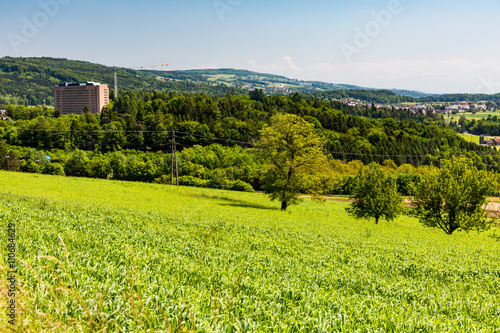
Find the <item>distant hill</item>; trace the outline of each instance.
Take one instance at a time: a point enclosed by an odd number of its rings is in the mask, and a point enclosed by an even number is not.
[[[88,62],[63,59],[47,58],[19,58],[5,57],[0,59],[0,104],[10,104],[39,105],[44,104],[53,105],[53,86],[65,82],[79,82],[94,81],[109,85],[113,90],[114,82],[114,71],[110,69],[105,69],[103,65]],[[149,72],[122,68],[118,69],[118,86],[120,90],[133,90],[142,89],[151,90],[176,91],[186,93],[204,92],[211,95],[217,94],[222,95],[232,90],[226,86],[206,85],[197,85],[186,80],[174,81],[166,81]]]
[[[336,84],[317,81],[307,81],[292,79],[282,76],[271,74],[260,73],[247,70],[231,69],[205,69],[201,70],[169,71],[162,71],[147,70],[145,71],[166,79],[166,80],[181,81],[188,80],[199,83],[213,83],[246,90],[261,89],[270,94],[289,94],[297,92],[302,93],[311,93],[326,92],[334,90],[341,90],[345,91],[352,90],[380,90],[377,89],[345,84]],[[391,89],[395,94],[417,98],[431,95],[423,92],[406,90]]]
[[[481,101],[485,101],[500,102],[500,93],[495,94],[452,94],[438,95],[422,97],[417,100],[420,102],[442,102],[446,103],[465,102],[472,102],[476,103]]]
[[[344,84],[336,84],[317,81],[306,81],[288,78],[283,76],[236,69],[212,69],[173,71],[164,71],[149,69],[139,70],[118,68],[118,88],[125,91],[144,89],[148,90],[173,91],[184,93],[205,93],[211,95],[224,95],[231,91],[237,94],[245,94],[254,89],[261,89],[268,94],[286,95],[297,92],[302,94],[324,98],[356,98],[371,102],[390,104],[405,102],[421,102],[488,101],[500,101],[500,95],[469,95],[465,94],[441,95],[433,95],[417,91],[395,89],[383,90]],[[53,86],[65,82],[79,82],[94,81],[109,85],[113,90],[114,75],[113,70],[102,65],[88,62],[53,58],[23,58],[5,57],[0,59],[0,104],[53,105]]]
[[[312,95],[320,98],[329,100],[334,99],[342,99],[353,98],[359,100],[375,103],[386,104],[398,104],[408,102],[415,102],[415,98],[409,96],[405,96],[399,95],[392,91],[386,90],[365,90],[360,89],[356,90],[336,90],[332,91],[322,92],[313,93]]]
[[[413,90],[393,89],[388,89],[391,91],[399,95],[412,97],[417,98],[430,97],[437,96],[439,96],[435,94],[431,94]]]

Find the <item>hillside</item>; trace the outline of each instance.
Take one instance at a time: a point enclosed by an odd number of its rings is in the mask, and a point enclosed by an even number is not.
[[[80,61],[49,58],[19,58],[5,57],[0,59],[0,104],[43,105],[41,104],[53,105],[53,86],[65,82],[79,82],[94,81],[109,85],[112,90],[114,83],[114,73],[112,69],[103,70],[103,65]],[[173,91],[184,93],[204,92],[211,95],[218,94],[223,95],[232,89],[223,86],[207,85],[198,85],[187,81],[165,82],[157,78],[154,74],[144,71],[120,68],[118,72],[118,88],[126,91],[142,89],[150,90]]]
[[[261,89],[270,94],[313,93],[335,90],[345,91],[343,95],[352,96],[359,95],[356,90],[377,90],[349,85],[328,83],[315,81],[302,81],[281,76],[234,69],[215,69],[174,71],[140,70],[121,68],[118,71],[118,79],[119,89],[125,91],[141,89],[149,90],[172,91],[183,93],[198,93],[202,92],[212,95],[223,95],[232,90],[237,93],[243,94],[255,89]],[[0,104],[13,104],[32,105],[53,104],[53,86],[65,82],[79,82],[92,81],[108,84],[112,89],[114,80],[112,69],[103,70],[104,65],[82,61],[48,58],[19,58],[5,57],[0,59]],[[407,91],[398,94],[420,97],[423,93]]]
[[[332,100],[333,99],[344,99],[353,98],[358,100],[365,101],[373,103],[390,104],[398,104],[408,102],[415,102],[415,98],[408,96],[399,95],[394,92],[387,90],[370,90],[361,89],[357,90],[339,90],[320,92],[314,93],[310,96],[318,97],[322,99]]]
[[[120,90],[126,91],[142,89],[184,93],[204,93],[222,96],[231,91],[237,94],[246,94],[250,91],[260,89],[269,94],[286,95],[296,93],[324,98],[353,98],[376,103],[387,103],[416,102],[422,103],[467,101],[471,102],[486,101],[500,101],[500,95],[466,94],[433,95],[417,91],[396,89],[383,90],[344,84],[336,84],[317,81],[307,81],[292,79],[282,76],[235,69],[214,69],[171,71],[164,71],[148,69],[140,70],[118,68],[118,85]],[[112,88],[114,83],[113,70],[102,65],[83,61],[49,58],[19,58],[5,57],[0,59],[0,104],[43,105],[41,104],[53,105],[53,86],[65,82],[78,82],[93,81],[107,84]]]
[[[16,281],[18,307],[24,310],[18,313],[18,331],[35,332],[118,332],[122,331],[273,332],[387,331],[410,332],[493,331],[500,326],[498,313],[500,272],[499,244],[486,234],[462,233],[445,236],[442,232],[423,227],[415,219],[406,217],[376,225],[372,222],[355,220],[345,213],[346,202],[315,203],[309,200],[285,213],[263,195],[213,190],[16,173],[0,172],[0,223],[15,223],[19,247],[18,258],[19,277]],[[6,331],[6,316],[0,316],[0,331]],[[0,237],[7,240],[7,228],[0,228]],[[0,293],[0,301],[5,302],[7,293]]]
[[[269,94],[279,93],[288,94],[297,92],[302,93],[310,93],[334,90],[347,90],[370,89],[368,88],[363,88],[352,85],[336,84],[328,83],[317,81],[307,81],[292,79],[282,76],[255,72],[246,70],[230,69],[204,69],[202,70],[170,71],[161,71],[147,70],[144,72],[149,72],[168,80],[177,81],[182,81],[189,80],[193,82],[208,84],[213,83],[241,89],[249,90],[260,89]]]

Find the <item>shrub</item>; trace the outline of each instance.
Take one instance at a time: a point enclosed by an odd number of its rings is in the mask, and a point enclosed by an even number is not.
[[[226,184],[225,189],[229,190],[245,192],[251,192],[251,193],[255,192],[255,191],[251,185],[245,182],[240,180],[235,180],[237,181],[230,181]]]
[[[40,173],[40,168],[38,164],[31,160],[25,160],[20,164],[19,169],[21,172],[36,173]]]
[[[65,174],[64,169],[62,165],[58,163],[46,163],[42,166],[41,170],[42,174],[57,175],[65,176]]]
[[[209,181],[198,178],[191,176],[183,176],[179,177],[179,184],[185,186],[201,187],[205,187],[209,182]],[[170,179],[168,179],[168,183],[170,184]]]

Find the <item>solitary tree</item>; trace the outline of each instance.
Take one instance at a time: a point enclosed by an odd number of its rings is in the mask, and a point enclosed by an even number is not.
[[[300,203],[299,191],[314,192],[315,183],[310,181],[309,176],[325,162],[326,158],[323,152],[323,142],[319,135],[315,133],[313,124],[307,122],[299,116],[288,114],[280,114],[271,118],[271,124],[263,129],[257,146],[260,154],[271,163],[269,169],[265,175],[265,183],[263,187],[266,194],[270,194],[271,200],[281,200],[281,209],[286,210],[289,205]]]
[[[387,220],[391,221],[397,217],[401,211],[402,199],[401,195],[397,192],[396,182],[383,171],[378,164],[372,162],[367,169],[360,168],[358,175],[356,176],[352,192],[350,197],[353,201],[347,209],[346,207],[347,212],[357,218],[363,218],[367,219],[374,218],[377,225],[381,216]]]
[[[452,234],[455,230],[460,229],[465,231],[474,230],[483,230],[488,228],[490,220],[485,213],[486,198],[493,188],[493,181],[487,172],[477,170],[469,160],[454,157],[446,163],[442,169],[430,171],[424,175],[416,190],[413,202],[416,214],[423,225],[430,227],[439,227],[448,234]]]

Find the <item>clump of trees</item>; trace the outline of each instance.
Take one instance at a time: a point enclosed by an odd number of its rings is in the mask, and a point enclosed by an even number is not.
[[[497,185],[493,176],[486,171],[475,168],[471,160],[461,157],[453,157],[449,160],[443,162],[443,169],[429,168],[419,176],[418,181],[411,185],[414,196],[412,200],[413,208],[412,212],[424,226],[442,229],[447,234],[451,234],[456,231],[487,230],[492,222],[486,211],[487,197],[495,191]],[[397,185],[394,179],[382,171],[380,165],[372,164],[367,167],[361,167],[352,187],[352,192],[350,197],[353,201],[347,209],[348,212],[357,218],[375,218],[377,224],[381,216],[390,221],[397,217],[401,212],[402,197],[397,190]]]

